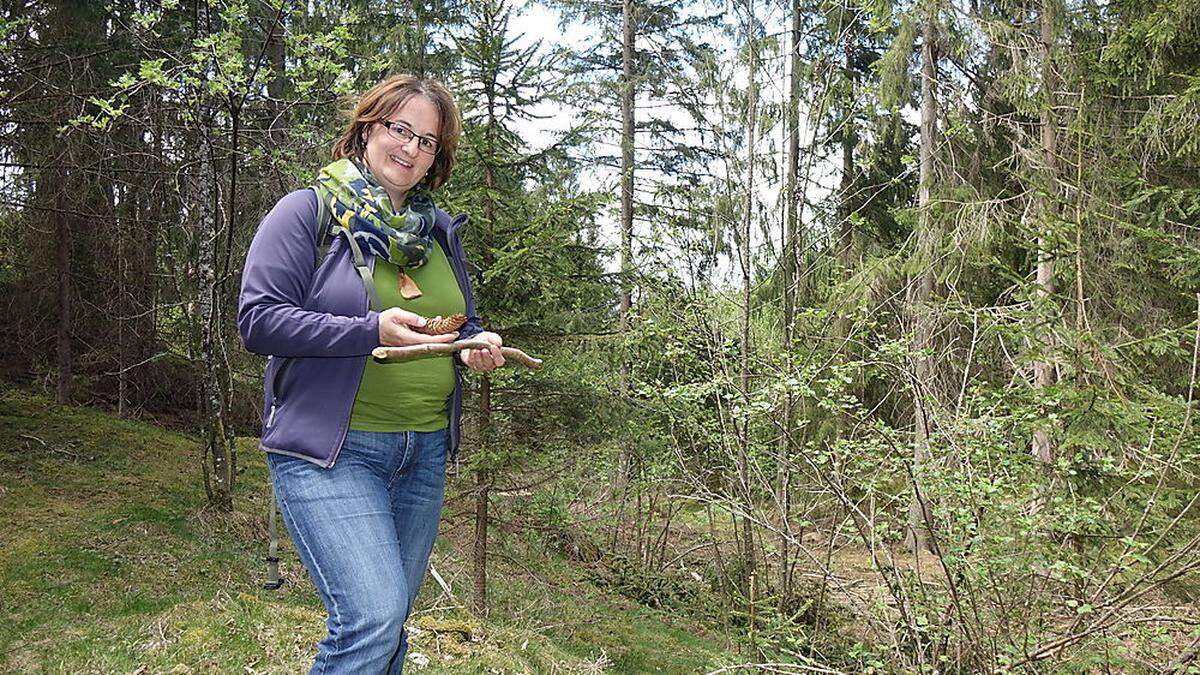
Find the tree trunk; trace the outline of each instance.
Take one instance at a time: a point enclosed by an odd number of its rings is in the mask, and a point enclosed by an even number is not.
[[[117,288],[116,303],[118,330],[117,359],[118,392],[117,401],[117,415],[122,418],[127,417],[128,391],[128,377],[127,368],[130,361],[129,356],[128,331],[129,315],[134,311],[127,285],[127,274],[128,264],[125,240],[128,229],[127,218],[120,213],[129,213],[133,208],[129,203],[129,190],[114,186],[110,189],[121,195],[118,205],[112,198],[114,192],[109,192],[113,221],[117,234],[117,257],[116,264]]]
[[[287,57],[284,20],[281,16],[276,22],[276,15],[268,8],[265,13],[272,21],[266,41],[266,59],[273,73],[266,83],[267,93],[270,99],[268,107],[272,114],[266,131],[273,148],[284,148],[288,123],[287,107],[283,100],[286,93],[287,73],[286,67]],[[287,190],[285,182],[286,172],[275,170],[274,174],[277,185],[276,190],[279,194],[284,194]]]
[[[72,366],[71,324],[72,296],[70,267],[71,263],[71,235],[70,218],[64,200],[64,194],[60,183],[55,197],[56,237],[56,260],[58,291],[57,352],[57,376],[56,399],[59,404],[66,404],[70,402],[71,392]]]
[[[197,305],[201,335],[200,361],[203,369],[200,406],[205,441],[202,462],[206,492],[210,504],[221,511],[231,511],[233,478],[226,420],[220,346],[220,306],[219,283],[216,272],[217,247],[221,232],[218,224],[219,206],[212,188],[217,179],[211,156],[211,148],[205,146],[198,188],[198,208],[201,218],[198,235],[197,288]]]
[[[620,91],[622,126],[621,147],[622,160],[620,196],[621,200],[620,226],[621,232],[621,288],[619,304],[619,326],[621,335],[620,374],[619,385],[622,397],[628,393],[629,369],[628,356],[625,342],[629,326],[633,270],[632,255],[635,153],[635,97],[634,64],[636,34],[634,30],[634,0],[622,0],[622,74],[620,84]],[[623,490],[633,471],[633,448],[624,447],[618,459],[617,474],[613,483],[614,494]]]
[[[857,141],[856,130],[854,124],[854,50],[856,45],[855,16],[844,8],[840,14],[845,25],[837,32],[845,38],[844,50],[843,74],[847,90],[841,101],[841,125],[839,136],[842,163],[839,190],[840,194],[838,219],[839,225],[837,253],[840,281],[846,284],[854,273],[856,254],[856,235],[853,217],[855,213],[855,164],[854,151]],[[841,362],[846,363],[854,361],[856,354],[850,335],[852,322],[850,317],[855,308],[844,304],[837,308],[834,329],[837,347],[841,352]],[[852,425],[852,421],[840,410],[836,417],[837,435],[842,436]],[[849,383],[850,388],[858,383]]]
[[[747,138],[747,155],[744,200],[741,228],[740,260],[742,271],[741,344],[739,370],[743,402],[748,403],[750,392],[750,361],[751,337],[750,333],[752,282],[751,255],[751,225],[754,207],[754,166],[756,161],[757,125],[757,48],[753,0],[748,0],[746,5],[747,17],[746,37],[749,48],[748,77],[749,81],[746,114]],[[741,556],[747,578],[752,578],[755,568],[755,558],[753,523],[753,504],[749,466],[750,418],[747,406],[742,419],[735,422],[738,430],[738,447],[737,470],[743,513]]]
[[[427,76],[428,46],[429,48],[428,29],[424,4],[421,0],[413,0],[412,3],[417,31],[417,36],[416,40],[418,44],[415,55],[414,74],[418,77],[423,78]]]
[[[478,617],[485,617],[488,611],[487,600],[487,546],[488,506],[491,472],[486,466],[486,462],[480,461],[475,469],[476,481],[474,539],[472,556],[473,610]],[[497,205],[494,198],[497,181],[494,164],[498,161],[498,151],[495,132],[499,125],[496,110],[498,104],[496,91],[490,88],[486,93],[486,105],[487,119],[484,170],[484,181],[487,188],[484,198],[484,220],[490,237],[497,229]],[[492,408],[492,387],[490,377],[486,372],[480,379],[479,399],[480,403],[478,433],[479,450],[488,446],[491,434]],[[489,252],[484,251],[484,266],[489,268],[492,262]]]
[[[474,540],[472,556],[473,610],[477,617],[486,617],[488,612],[487,599],[487,541],[489,485],[490,476],[488,471],[480,467],[476,472]],[[489,435],[491,420],[491,388],[490,377],[486,374],[481,377],[480,386],[480,429],[479,440],[481,444],[485,442]]]
[[[800,0],[792,0],[789,67],[789,91],[786,112],[787,146],[787,172],[785,178],[785,218],[782,248],[784,255],[781,267],[783,287],[783,312],[781,346],[785,356],[784,366],[788,375],[792,372],[791,357],[794,339],[794,327],[798,290],[797,279],[801,272],[798,261],[802,256],[803,245],[799,237],[800,228],[797,222],[796,196],[799,165],[799,134],[801,7]],[[777,486],[780,515],[779,549],[780,553],[779,567],[780,589],[778,605],[781,614],[787,611],[792,586],[791,543],[793,536],[790,525],[791,497],[790,492],[791,476],[790,455],[795,427],[793,420],[794,399],[790,392],[784,399],[782,412],[783,430],[777,446]]]
[[[1049,230],[1053,227],[1057,212],[1055,196],[1057,192],[1057,136],[1054,117],[1055,82],[1056,78],[1053,57],[1057,0],[1041,0],[1040,38],[1042,93],[1040,120],[1040,138],[1043,161],[1044,191],[1040,201],[1041,220],[1037,242],[1036,260],[1035,315],[1050,319],[1053,296],[1056,291],[1053,252],[1049,250]],[[1032,453],[1035,459],[1047,469],[1053,462],[1053,452],[1049,431],[1043,428],[1033,432]],[[1041,391],[1055,384],[1055,366],[1046,358],[1034,361],[1034,386]],[[1050,325],[1050,321],[1045,321],[1042,325]]]
[[[927,244],[919,247],[928,259],[909,289],[909,311],[913,326],[912,349],[915,355],[913,371],[914,445],[912,470],[913,474],[913,492],[909,505],[906,547],[915,552],[928,547],[930,514],[926,503],[920,492],[920,475],[928,453],[931,428],[931,398],[935,389],[933,360],[929,352],[932,348],[934,328],[930,306],[934,288],[932,242],[936,240],[931,212],[931,185],[934,178],[934,153],[937,130],[936,78],[937,74],[937,10],[931,7],[923,20],[921,59],[920,157],[920,170],[918,196],[918,240]]]
[[[622,285],[619,310],[622,334],[628,330],[628,315],[631,305],[631,289],[633,210],[634,168],[635,103],[634,64],[635,34],[633,26],[633,0],[623,0],[622,76],[620,86],[622,125],[621,150],[622,154],[621,193],[621,257]],[[623,373],[627,365],[623,362]]]
[[[843,283],[849,279],[854,268],[855,250],[855,236],[852,218],[854,212],[853,195],[855,180],[854,148],[856,143],[856,137],[853,120],[854,106],[852,83],[855,32],[848,28],[839,31],[838,35],[845,35],[843,74],[849,92],[841,102],[841,126],[839,137],[842,163],[839,190],[840,194],[838,219],[839,223],[837,253],[840,270],[840,279]],[[835,320],[835,334],[842,350],[848,350],[849,320],[846,313],[850,308],[840,307]],[[854,19],[846,10],[840,14],[851,26]],[[851,360],[848,353],[845,360]]]

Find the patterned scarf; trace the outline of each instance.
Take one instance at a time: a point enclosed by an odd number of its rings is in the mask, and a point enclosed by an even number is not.
[[[317,179],[317,194],[329,206],[333,221],[330,226],[343,228],[371,253],[401,267],[401,293],[409,299],[420,295],[420,291],[408,276],[403,273],[403,268],[418,268],[424,264],[433,243],[432,236],[436,209],[428,190],[422,183],[409,191],[404,208],[396,212],[387,193],[365,165],[348,159],[340,159],[323,168]]]

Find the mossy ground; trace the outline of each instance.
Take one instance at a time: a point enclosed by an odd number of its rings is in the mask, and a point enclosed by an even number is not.
[[[324,609],[298,560],[287,545],[281,555],[286,583],[280,591],[262,591],[266,504],[270,494],[264,465],[253,439],[243,439],[234,513],[206,510],[197,439],[87,408],[55,406],[49,399],[0,384],[0,612],[0,672],[141,673],[304,673],[324,632]],[[644,607],[594,586],[580,570],[561,558],[543,553],[530,557],[518,541],[499,541],[490,571],[490,616],[480,622],[463,609],[469,595],[468,550],[452,531],[438,543],[433,561],[455,595],[449,596],[430,580],[411,624],[415,627],[411,651],[429,657],[427,667],[409,662],[411,672],[450,673],[702,672],[736,660],[724,650],[724,640],[699,626]]]

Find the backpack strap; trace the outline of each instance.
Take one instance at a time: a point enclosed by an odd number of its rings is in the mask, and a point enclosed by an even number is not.
[[[267,479],[271,484],[271,492],[268,522],[269,544],[266,560],[268,569],[267,578],[262,587],[266,590],[278,590],[283,584],[279,568],[278,545],[279,541],[276,522],[278,509],[277,498],[273,481]]]
[[[319,266],[326,256],[333,238],[330,225],[332,215],[329,206],[322,197],[319,189],[315,186],[310,186],[317,198],[317,213],[314,237],[317,251],[315,265]]]
[[[348,230],[341,228],[339,234],[343,234],[349,245],[353,258],[355,267],[361,278],[369,300],[370,308],[378,312],[383,311],[373,279],[372,271],[366,263],[360,247],[357,241]]]
[[[369,307],[376,311],[382,311],[382,306],[377,293],[370,267],[366,264],[364,256],[358,243],[347,229],[331,224],[332,214],[328,204],[322,197],[321,190],[315,186],[310,187],[317,196],[317,211],[316,228],[314,234],[317,252],[316,264],[319,266],[324,259],[334,238],[339,235],[344,235],[352,253],[355,268],[359,274],[369,299]]]

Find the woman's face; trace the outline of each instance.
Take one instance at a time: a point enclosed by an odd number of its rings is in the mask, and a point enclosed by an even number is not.
[[[440,125],[439,116],[435,105],[424,96],[414,95],[396,109],[382,121],[371,125],[367,135],[364,159],[374,176],[389,194],[395,207],[400,207],[408,191],[424,178],[435,160],[435,154],[431,154],[421,147],[421,137],[435,140],[439,139]],[[405,143],[398,138],[405,133],[404,128],[416,134]],[[386,123],[393,123],[390,133]]]

